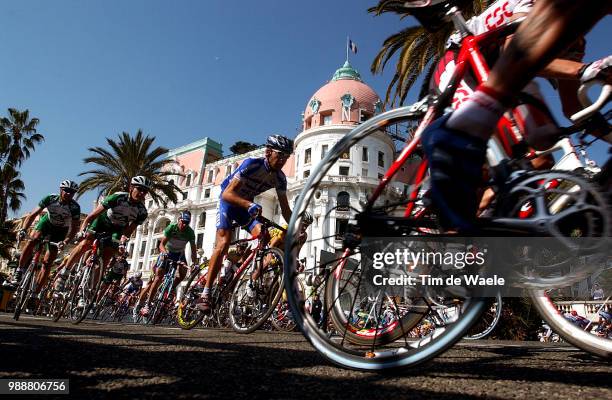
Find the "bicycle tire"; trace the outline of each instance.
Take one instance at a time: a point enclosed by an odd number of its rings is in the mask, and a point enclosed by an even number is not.
[[[192,286],[197,283],[199,276],[200,269],[198,268],[191,272],[179,301],[179,306],[177,310],[177,323],[183,330],[189,330],[201,323],[205,315],[196,309],[192,303],[199,297],[199,293],[194,294],[194,290]],[[193,314],[195,318],[191,318],[192,314]]]
[[[25,306],[29,299],[30,295],[30,290],[32,290],[32,286],[34,277],[34,265],[30,264],[18,288],[18,292],[16,296],[14,313],[13,318],[17,322]]]
[[[468,340],[476,340],[485,338],[493,332],[497,325],[501,317],[502,313],[503,299],[499,292],[492,302],[490,308],[484,312],[481,321],[477,321],[470,329],[464,338]],[[483,321],[485,325],[480,325]]]
[[[254,332],[266,322],[274,310],[283,292],[283,265],[284,255],[282,250],[273,247],[262,250],[261,256],[254,258],[253,265],[258,262],[261,263],[260,268],[262,271],[258,280],[264,279],[267,272],[273,274],[271,284],[264,284],[259,286],[268,289],[263,299],[262,307],[266,306],[265,310],[254,318],[250,318],[251,321],[246,326],[237,319],[238,313],[237,306],[242,307],[240,318],[244,315],[244,309],[248,307],[248,302],[256,298],[248,298],[246,291],[246,286],[250,280],[247,274],[251,272],[253,268],[246,268],[237,278],[237,283],[232,292],[229,311],[231,328],[237,333],[246,334]],[[273,254],[275,258],[281,265],[276,265],[264,267],[263,264],[267,254]],[[262,297],[257,293],[257,300],[262,300]],[[266,279],[270,279],[269,274]]]
[[[285,252],[285,286],[292,312],[300,329],[306,338],[320,354],[333,363],[347,368],[366,371],[377,371],[413,367],[429,360],[443,352],[462,338],[467,330],[481,314],[484,309],[484,300],[476,298],[468,298],[464,303],[463,313],[457,321],[442,329],[434,336],[395,348],[382,348],[375,351],[362,351],[344,346],[344,342],[336,343],[327,331],[327,316],[323,316],[323,323],[319,324],[309,315],[304,306],[304,299],[300,297],[296,282],[299,278],[297,271],[299,256],[299,232],[301,228],[301,217],[308,208],[320,184],[341,155],[363,139],[378,133],[382,138],[385,130],[393,125],[415,120],[422,116],[417,109],[409,106],[388,111],[371,118],[342,137],[332,148],[318,165],[313,169],[294,205],[293,212],[288,228]]]
[[[97,264],[99,271],[98,279],[89,296],[89,298],[85,300],[85,305],[80,316],[79,316],[71,322],[76,325],[82,322],[88,315],[94,303],[102,283],[104,271],[101,268],[99,259],[95,259],[97,260],[93,260],[91,264],[87,266],[90,270],[88,276],[89,280],[95,279],[95,268]]]

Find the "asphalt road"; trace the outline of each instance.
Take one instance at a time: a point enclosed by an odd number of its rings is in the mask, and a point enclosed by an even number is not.
[[[351,371],[335,367],[318,355],[299,333],[256,332],[250,335],[239,335],[227,330],[216,329],[184,331],[175,328],[134,325],[117,325],[86,322],[76,326],[67,322],[53,323],[48,320],[23,316],[17,323],[7,314],[0,314],[0,378],[69,378],[71,397],[86,399],[186,399],[190,398],[273,399],[305,398],[422,399],[426,398],[449,399],[612,399],[612,365],[566,345],[529,342],[511,342],[489,341],[463,342],[440,357],[421,367],[392,375]]]

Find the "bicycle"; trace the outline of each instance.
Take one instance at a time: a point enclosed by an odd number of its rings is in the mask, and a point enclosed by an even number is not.
[[[395,175],[417,153],[421,132],[444,112],[470,64],[480,82],[486,79],[488,68],[479,48],[497,44],[515,31],[520,20],[476,36],[471,35],[460,12],[455,8],[448,8],[444,13],[464,35],[455,70],[447,90],[435,99],[429,97],[413,105],[392,110],[371,118],[343,137],[313,170],[294,206],[294,212],[289,225],[285,264],[286,288],[293,316],[310,343],[329,360],[344,367],[362,370],[390,369],[417,365],[440,354],[461,338],[478,319],[486,307],[486,299],[468,296],[463,299],[460,316],[433,335],[420,340],[409,341],[407,335],[434,307],[426,298],[407,296],[396,298],[379,293],[362,293],[359,246],[363,236],[385,236],[436,235],[441,232],[434,213],[423,196],[427,183],[427,160],[417,160],[415,178],[406,196],[393,190],[391,183]],[[326,266],[326,314],[333,322],[341,338],[332,339],[304,310],[304,299],[297,288],[298,233],[301,227],[301,217],[304,211],[316,205],[316,189],[341,155],[370,135],[399,132],[410,132],[397,157],[348,229],[339,256]],[[480,218],[477,228],[482,236],[505,234],[509,236],[522,235],[551,236],[562,242],[567,229],[556,235],[549,230],[558,215],[572,213],[586,220],[585,213],[578,210],[583,205],[593,213],[589,218],[597,221],[597,228],[587,232],[586,236],[610,237],[610,217],[606,200],[598,186],[582,176],[564,171],[547,171],[503,175],[501,169],[509,165],[500,161],[509,158],[500,140],[491,140],[490,145],[491,165],[498,166],[498,203],[493,205],[493,216]],[[365,300],[368,313],[374,320],[367,329],[351,325],[351,317],[356,306]],[[570,155],[566,159],[584,167],[569,139],[565,138],[558,147]],[[610,90],[605,88],[595,105],[586,109],[588,115],[602,107]],[[534,215],[547,217],[551,225],[539,226],[533,222]],[[556,199],[557,215],[549,212],[548,196]],[[582,130],[589,121],[581,120],[566,133]],[[383,309],[394,309],[395,319],[384,319]],[[532,206],[528,216],[518,216],[521,206]],[[515,164],[522,166],[537,154],[529,154]],[[404,343],[393,343],[402,337]],[[564,185],[550,185],[557,181]]]
[[[176,260],[167,260],[168,268],[164,276],[164,279],[153,299],[150,311],[145,320],[147,324],[151,323],[155,325],[160,323],[169,315],[171,310],[174,306],[174,301],[175,295],[173,285],[176,273],[179,265],[184,265],[184,263]]]
[[[36,280],[34,276],[43,267],[40,259],[46,246],[60,247],[60,243],[56,242],[52,242],[47,238],[37,239],[36,246],[33,251],[33,257],[27,268],[15,293],[15,307],[13,317],[17,322],[24,308],[29,300],[34,298],[34,295],[37,291],[37,287]],[[27,238],[31,240],[33,238]]]
[[[102,263],[102,255],[106,246],[111,245],[114,241],[109,233],[97,233],[93,232],[94,239],[90,248],[81,259],[76,268],[76,273],[70,290],[69,305],[69,315],[72,323],[77,324],[81,322],[87,317],[95,302],[102,283],[102,278],[106,271]]]
[[[282,266],[283,254],[280,249],[267,247],[270,237],[268,229],[274,227],[285,232],[284,228],[260,215],[257,219],[262,225],[261,234],[257,237],[235,240],[232,245],[244,243],[257,240],[257,246],[243,262],[230,280],[220,285],[215,285],[211,293],[212,310],[217,310],[219,316],[229,313],[230,326],[238,333],[251,333],[263,325],[272,313],[282,294]],[[177,311],[179,324],[183,329],[190,329],[202,322],[206,315],[195,308],[195,303],[202,293],[206,280],[206,274],[187,287],[181,300]],[[255,288],[249,288],[251,275],[257,268],[260,272],[258,279],[253,283]],[[224,306],[229,300],[229,308],[225,311]]]

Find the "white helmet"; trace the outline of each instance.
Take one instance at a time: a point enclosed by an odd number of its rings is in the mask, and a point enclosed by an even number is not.
[[[148,189],[150,189],[150,180],[143,176],[136,176],[131,179],[130,185],[139,186]]]
[[[137,279],[141,279],[142,275],[142,273],[143,272],[139,271],[135,273],[134,277]]]
[[[63,180],[60,184],[60,189],[65,189],[69,191],[74,191],[74,192],[78,191],[79,186],[78,185],[76,182],[69,180]]]

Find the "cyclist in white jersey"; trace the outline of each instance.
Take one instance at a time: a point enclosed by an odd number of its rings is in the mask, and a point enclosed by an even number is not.
[[[570,0],[538,0],[497,60],[486,82],[478,87],[474,93],[454,112],[435,121],[423,132],[422,141],[429,162],[431,173],[431,197],[440,212],[441,222],[447,227],[467,231],[472,230],[478,204],[477,190],[482,184],[482,166],[485,162],[487,143],[499,119],[512,104],[519,92],[541,71],[576,40],[585,34],[605,15],[611,11],[611,2],[596,0],[575,1]],[[573,78],[585,82],[596,79],[610,82],[612,57],[608,57],[582,67],[573,74]],[[408,7],[419,7],[445,2],[447,0],[406,1]],[[503,8],[497,12],[498,18],[503,18]],[[492,16],[483,22],[494,23]]]

